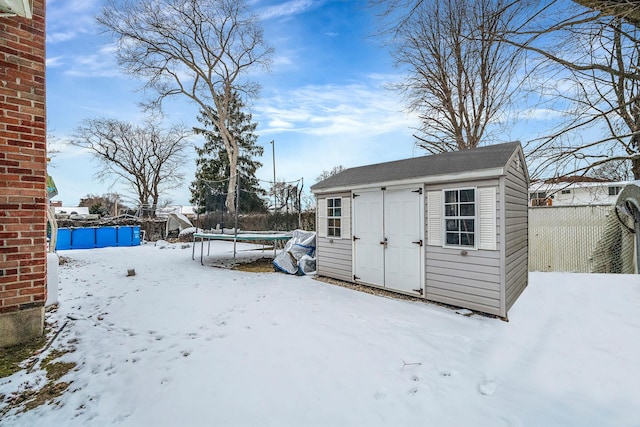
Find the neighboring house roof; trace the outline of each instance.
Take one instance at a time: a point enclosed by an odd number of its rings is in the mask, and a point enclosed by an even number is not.
[[[182,206],[181,209],[180,213],[183,215],[191,215],[195,216],[197,208],[194,206]]]
[[[80,215],[89,215],[89,207],[78,207],[58,206],[54,206],[54,212],[57,214],[70,214],[74,213]]]
[[[614,182],[610,179],[605,179],[586,176],[561,176],[563,177],[552,178],[537,180],[537,182],[543,182],[546,184],[559,184],[563,183],[568,184],[573,183],[577,183],[594,182],[592,183]]]
[[[560,191],[566,189],[580,189],[578,188],[590,189],[614,187],[624,187],[627,185],[634,183],[634,181],[611,181],[589,182],[570,182],[550,183],[546,181],[538,181],[530,184],[529,188],[529,192],[545,191],[550,193]]]
[[[382,182],[399,181],[417,178],[460,173],[472,171],[501,168],[505,166],[515,151],[521,147],[519,142],[509,142],[460,151],[418,157],[358,167],[347,169],[312,186],[311,191],[319,191],[324,189]]]
[[[159,207],[156,210],[156,217],[166,217],[172,214],[191,215],[196,216],[196,209],[194,206],[172,205],[173,206]]]

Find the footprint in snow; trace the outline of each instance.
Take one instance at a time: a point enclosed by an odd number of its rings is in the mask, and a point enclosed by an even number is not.
[[[119,424],[125,421],[132,413],[126,413],[128,414],[124,414],[116,416],[113,421],[113,424]]]
[[[214,334],[216,335],[209,336],[204,339],[207,341],[211,341],[214,339],[222,339],[226,337],[226,334]]]
[[[523,421],[520,418],[516,417],[504,417],[501,419],[505,422],[505,426],[510,427],[523,427],[524,425]]]
[[[486,380],[478,384],[478,390],[480,394],[487,396],[491,396],[495,393],[497,386],[496,382],[491,380],[490,380]]]
[[[376,391],[373,396],[375,400],[381,400],[386,398],[386,393],[385,393],[382,391]]]

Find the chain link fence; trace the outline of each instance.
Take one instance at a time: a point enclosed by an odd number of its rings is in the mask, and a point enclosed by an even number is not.
[[[558,272],[577,272],[588,273],[593,271],[596,264],[594,255],[599,242],[603,239],[614,239],[614,232],[608,237],[604,235],[607,225],[618,221],[611,205],[590,205],[588,206],[569,206],[535,207],[529,208],[529,271]],[[612,248],[617,246],[613,243]]]

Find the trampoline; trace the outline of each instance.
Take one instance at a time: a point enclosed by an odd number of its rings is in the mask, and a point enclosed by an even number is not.
[[[192,260],[195,260],[195,244],[199,238],[201,243],[200,250],[200,261],[203,266],[203,257],[204,241],[206,240],[208,244],[207,256],[209,257],[211,241],[216,240],[239,242],[269,241],[274,242],[274,254],[275,252],[275,242],[288,240],[292,237],[291,233],[252,233],[227,234],[203,233],[193,233]],[[234,245],[234,260],[236,253]]]

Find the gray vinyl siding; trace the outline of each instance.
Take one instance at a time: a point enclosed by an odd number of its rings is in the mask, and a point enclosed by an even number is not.
[[[316,247],[317,257],[317,275],[353,282],[352,261],[352,240],[347,238],[339,238],[317,237]],[[331,194],[324,194],[317,199],[337,197],[350,197],[350,193],[333,193]]]
[[[462,255],[460,250],[427,245],[426,266],[426,299],[498,315],[500,310],[500,251],[467,251],[467,255]]]
[[[505,242],[505,315],[528,284],[528,184],[526,175],[522,169],[516,167],[516,163],[513,158],[508,166],[506,175],[504,179],[505,205],[505,231],[508,237]],[[521,159],[521,164],[525,163]]]
[[[425,299],[466,308],[496,315],[503,316],[501,308],[502,283],[501,276],[501,262],[503,258],[500,250],[466,250],[466,255],[462,254],[463,250],[459,248],[448,248],[427,245],[425,252]],[[432,185],[427,185],[427,191],[454,188],[499,186],[499,179],[470,182],[463,182],[444,186]],[[498,190],[496,197],[496,228],[498,243],[497,248],[501,248],[500,240],[502,235],[500,213],[500,205],[503,198]],[[426,210],[428,201],[425,197]]]

